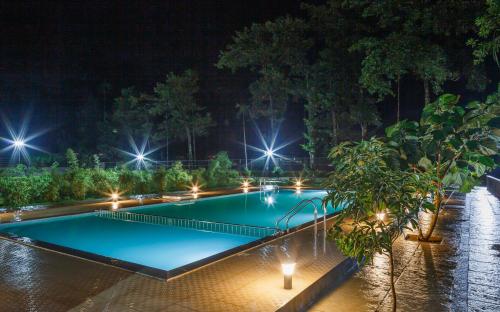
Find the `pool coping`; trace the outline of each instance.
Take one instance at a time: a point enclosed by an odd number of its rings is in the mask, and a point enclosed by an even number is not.
[[[247,250],[252,249],[274,240],[314,225],[315,221],[312,220],[307,222],[277,233],[273,235],[264,237],[248,243],[234,247],[213,255],[184,265],[171,270],[164,270],[123,260],[105,256],[72,248],[13,234],[12,233],[0,232],[0,237],[25,245],[59,253],[87,260],[121,269],[154,278],[165,280],[180,276],[205,266],[232,256]],[[25,221],[31,221],[68,216],[70,215],[62,216],[49,216],[37,219],[31,219]],[[326,219],[329,220],[341,211],[337,211],[326,215]],[[206,198],[231,195],[237,194],[227,194],[204,197]],[[81,214],[91,214],[92,212],[70,214],[74,216]],[[323,222],[322,217],[317,219],[319,224]],[[128,207],[122,209],[129,209],[134,207]],[[309,190],[320,190],[322,189],[310,189]]]

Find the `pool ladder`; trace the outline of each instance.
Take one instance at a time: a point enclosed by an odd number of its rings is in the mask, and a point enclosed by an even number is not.
[[[276,221],[275,226],[276,228],[280,228],[280,224],[285,220],[285,226],[284,231],[287,232],[289,231],[289,221],[299,212],[310,205],[314,206],[314,224],[316,230],[317,228],[318,211],[318,207],[314,201],[321,201],[321,208],[323,211],[323,226],[326,233],[326,217],[327,213],[326,202],[322,199],[318,197],[314,197],[312,198],[303,200],[298,203],[284,215]]]
[[[318,197],[314,197],[310,199],[304,199],[298,203],[284,215],[276,221],[275,227],[279,229],[279,226],[281,222],[286,219],[284,233],[287,233],[289,230],[289,221],[300,211],[311,204],[314,208],[314,224],[313,247],[313,254],[314,258],[317,258],[318,252],[318,229],[317,225],[318,221],[318,207],[315,202],[319,201],[321,203],[321,207],[323,211],[323,227],[322,246],[323,254],[326,254],[326,245],[327,228],[326,223],[327,207],[327,202],[322,199]]]

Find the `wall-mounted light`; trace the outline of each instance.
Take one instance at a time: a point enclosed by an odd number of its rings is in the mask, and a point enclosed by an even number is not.
[[[295,268],[296,263],[282,263],[282,270],[284,277],[284,289],[292,289],[292,278]]]

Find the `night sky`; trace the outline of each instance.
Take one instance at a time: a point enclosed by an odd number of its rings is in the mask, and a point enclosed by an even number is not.
[[[212,134],[218,145],[205,146],[207,154],[219,149],[230,149],[239,138],[238,133],[228,136],[228,130],[239,127],[239,123],[234,117],[234,106],[236,102],[248,99],[247,87],[252,78],[249,74],[241,73],[236,75],[214,68],[219,52],[230,40],[233,33],[254,22],[261,22],[286,14],[301,14],[300,1],[284,0],[233,1],[229,0],[208,1],[183,0],[179,1],[162,1],[148,6],[142,1],[19,1],[2,2],[0,9],[1,36],[0,43],[0,109],[16,124],[27,110],[32,110],[32,129],[52,127],[54,131],[39,140],[41,144],[54,145],[54,142],[71,142],[71,132],[80,125],[79,111],[82,105],[100,96],[99,85],[106,81],[112,85],[111,97],[115,98],[123,87],[135,86],[140,92],[151,92],[155,83],[164,79],[169,71],[181,72],[189,68],[195,69],[200,75],[200,103],[208,108],[218,125]],[[302,127],[283,129],[291,135],[301,136]],[[301,121],[300,112],[298,116],[292,114],[291,119]],[[51,151],[57,151],[59,146],[51,146]],[[199,149],[205,149],[202,142]]]
[[[81,116],[82,107],[102,96],[98,88],[104,81],[112,85],[110,100],[118,95],[122,88],[134,86],[141,92],[151,93],[155,83],[164,79],[169,71],[181,72],[189,68],[195,69],[200,75],[200,104],[208,108],[217,123],[208,140],[199,143],[200,157],[206,157],[219,150],[229,150],[232,157],[242,157],[242,147],[234,142],[241,141],[240,123],[235,117],[235,103],[249,100],[248,85],[255,77],[245,72],[234,74],[214,68],[219,52],[229,42],[234,32],[246,26],[288,14],[296,16],[303,14],[299,0],[256,0],[252,1],[220,0],[169,0],[151,4],[141,1],[2,1],[0,7],[0,110],[17,125],[26,111],[32,111],[32,130],[52,127],[51,132],[38,140],[38,144],[55,153],[79,144],[74,133],[79,129],[95,122],[93,118]],[[282,138],[301,138],[303,130],[303,106],[297,105],[289,110],[281,134]],[[416,117],[421,108],[412,104],[422,96],[417,92],[402,94],[403,117]],[[304,155],[299,146],[302,139],[285,153]],[[382,106],[383,118],[393,120],[393,115],[384,114],[395,110]],[[172,147],[180,149],[179,154],[185,154],[185,146],[181,143]],[[2,136],[7,135],[3,127],[0,131]]]

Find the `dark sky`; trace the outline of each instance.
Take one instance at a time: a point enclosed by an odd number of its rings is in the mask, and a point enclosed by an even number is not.
[[[112,97],[118,95],[121,88],[132,86],[143,92],[151,92],[155,82],[162,80],[168,72],[193,68],[200,73],[201,99],[217,119],[217,131],[228,132],[223,126],[234,127],[234,104],[247,97],[246,90],[250,77],[244,74],[234,75],[216,69],[213,65],[217,60],[219,52],[229,41],[234,32],[254,22],[261,22],[286,14],[300,14],[300,0],[260,0],[248,1],[226,0],[176,0],[158,1],[148,5],[146,1],[2,1],[0,7],[0,108],[15,124],[25,110],[32,107],[33,115],[32,128],[53,126],[60,130],[51,133],[60,141],[71,141],[68,137],[81,121],[78,115],[82,105],[89,102],[89,97],[99,97],[99,86],[103,81],[112,84]],[[223,139],[216,135],[220,149],[228,147],[226,134]]]

